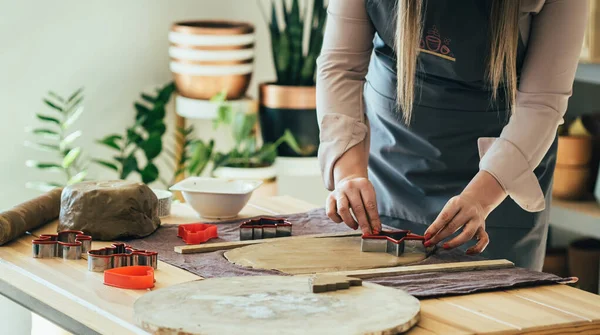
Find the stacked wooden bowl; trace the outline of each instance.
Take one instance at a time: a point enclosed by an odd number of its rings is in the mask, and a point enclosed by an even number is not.
[[[169,37],[170,44],[169,53],[171,59],[170,68],[174,76],[175,84],[179,93],[183,96],[188,98],[206,100],[223,91],[227,92],[227,99],[231,100],[243,97],[248,87],[253,70],[254,48],[255,37],[253,25],[248,23],[225,21],[184,21],[173,24]]]

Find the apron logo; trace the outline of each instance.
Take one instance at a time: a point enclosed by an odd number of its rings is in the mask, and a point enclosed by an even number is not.
[[[438,29],[434,24],[432,28],[427,31],[425,38],[420,40],[419,51],[430,54],[452,61],[456,61],[456,59],[450,48],[451,39],[447,38],[442,39]]]

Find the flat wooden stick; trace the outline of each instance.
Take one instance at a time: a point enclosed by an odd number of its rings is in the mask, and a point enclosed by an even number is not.
[[[338,276],[344,276],[365,279],[405,274],[429,273],[440,272],[457,272],[509,268],[514,267],[514,263],[504,259],[499,260],[489,260],[462,262],[444,263],[437,264],[419,265],[403,266],[383,268],[345,271],[331,272],[326,273],[327,275]]]
[[[307,238],[328,238],[339,237],[360,236],[363,234],[359,231],[348,231],[350,232],[329,233],[306,235],[301,235],[266,239],[254,240],[236,241],[212,243],[197,245],[192,245],[178,246],[174,247],[174,251],[181,254],[202,253],[211,252],[221,250],[228,250],[242,247],[256,244],[300,239]]]

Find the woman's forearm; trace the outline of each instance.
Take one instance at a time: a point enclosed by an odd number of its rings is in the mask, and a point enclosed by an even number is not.
[[[368,165],[368,154],[366,151],[365,146],[359,143],[348,150],[338,159],[334,166],[333,172],[335,185],[344,180],[355,177],[362,177],[366,178],[368,175],[367,169]]]
[[[486,171],[480,170],[463,191],[460,196],[466,197],[471,200],[479,203],[483,209],[486,217],[506,198],[507,194],[496,178]]]

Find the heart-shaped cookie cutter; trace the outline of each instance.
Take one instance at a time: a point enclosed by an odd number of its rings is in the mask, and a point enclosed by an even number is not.
[[[79,259],[91,249],[92,237],[83,233],[82,231],[70,230],[67,230],[56,233],[58,234],[42,234],[32,241],[32,256],[35,258],[52,258],[57,257],[70,260],[75,260]]]
[[[130,266],[126,267],[109,269],[104,272],[104,284],[115,287],[125,289],[148,289],[154,287],[155,280],[154,277],[154,269],[150,266]]]
[[[157,268],[158,260],[158,253],[156,252],[135,249],[128,245],[123,243],[114,243],[111,246],[95,250],[90,250],[88,253],[88,270],[94,272],[102,272],[110,269],[122,267],[143,265],[146,266],[150,266],[155,269]]]
[[[213,224],[196,223],[192,224],[183,224],[179,225],[178,230],[178,237],[182,238],[186,244],[200,244],[205,242],[211,239],[218,237],[218,230],[216,225]]]

